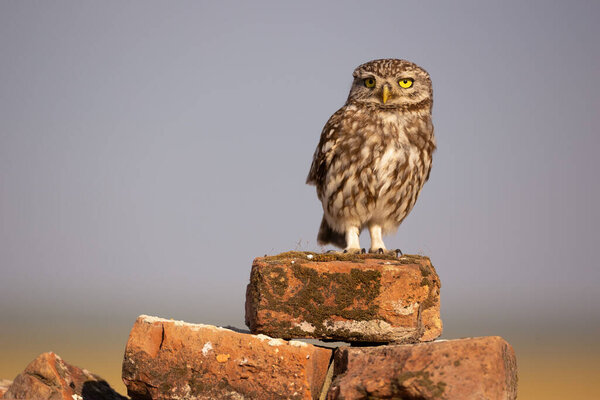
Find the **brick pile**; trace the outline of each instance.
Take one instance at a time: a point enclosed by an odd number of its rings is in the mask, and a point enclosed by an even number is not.
[[[440,312],[440,280],[429,258],[420,256],[322,254],[306,252],[288,252],[275,256],[255,258],[246,295],[246,321],[251,333],[242,333],[207,325],[198,325],[141,315],[134,325],[127,344],[123,366],[123,378],[132,399],[361,399],[476,399],[516,399],[516,363],[514,351],[506,341],[499,337],[468,338],[453,340],[435,340],[443,333]],[[347,343],[337,347],[325,347],[325,343],[311,344],[296,339],[314,339]]]
[[[458,399],[515,400],[517,392],[517,371],[514,350],[505,340],[496,336],[441,341],[440,295],[441,281],[428,257],[418,256],[322,254],[306,252],[288,252],[275,256],[255,258],[246,294],[246,322],[250,332],[141,315],[135,321],[127,342],[122,367],[122,377],[131,400],[237,400],[250,399],[265,400],[286,399],[301,400],[402,399],[409,400]],[[54,353],[43,353],[12,381],[0,381],[0,399],[116,400],[125,399],[97,375],[66,363]]]

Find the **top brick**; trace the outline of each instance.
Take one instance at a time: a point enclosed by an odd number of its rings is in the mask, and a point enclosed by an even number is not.
[[[254,260],[246,296],[246,323],[252,332],[283,338],[311,338],[355,342],[388,343],[413,343],[433,340],[441,335],[442,327],[440,316],[440,280],[428,257],[412,255],[405,255],[398,258],[388,255],[361,254],[355,255],[302,252],[287,252],[276,256],[260,257]]]

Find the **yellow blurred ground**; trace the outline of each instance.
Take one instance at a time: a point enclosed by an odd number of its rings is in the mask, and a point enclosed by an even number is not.
[[[583,346],[573,343],[564,342],[552,347],[548,346],[528,348],[517,351],[517,357],[519,381],[518,400],[557,400],[561,399],[594,400],[600,399],[600,385],[597,381],[600,377],[600,351],[590,346]]]

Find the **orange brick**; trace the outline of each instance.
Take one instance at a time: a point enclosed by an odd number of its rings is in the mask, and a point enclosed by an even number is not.
[[[323,385],[332,354],[332,350],[311,345],[303,342],[274,339],[264,335],[251,335],[209,325],[192,324],[140,315],[134,324],[127,343],[123,365],[123,379],[132,398],[170,400],[186,398],[203,399],[318,399]]]
[[[517,392],[517,373],[515,353],[511,346],[501,337],[481,337],[406,345],[370,347],[343,347],[336,350],[335,358],[334,379],[327,395],[327,400],[347,400],[368,398],[438,400],[462,400],[475,399],[498,400],[515,400]]]
[[[428,257],[404,256],[365,255],[323,254],[303,252],[288,252],[276,256],[256,258],[253,263],[246,299],[246,323],[253,333],[261,333],[276,337],[329,339],[350,342],[383,342],[410,343],[433,340],[442,333],[442,323],[440,317],[440,280]]]

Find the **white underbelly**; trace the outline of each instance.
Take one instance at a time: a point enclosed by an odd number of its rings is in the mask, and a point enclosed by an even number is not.
[[[398,148],[390,146],[385,152],[376,165],[375,172],[377,183],[377,187],[372,217],[375,220],[389,218],[390,205],[405,200],[398,196],[401,193],[406,191],[407,181],[414,176],[411,172],[414,171],[418,162],[419,155],[418,151],[410,146],[406,146],[409,148]],[[397,171],[401,169],[400,175]]]
[[[376,164],[375,173],[378,189],[378,195],[381,196],[388,192],[390,188],[400,184],[397,174],[400,167],[408,161],[406,168],[407,171],[413,171],[418,161],[419,155],[418,151],[410,146],[408,149],[404,148],[398,148],[390,146]]]

